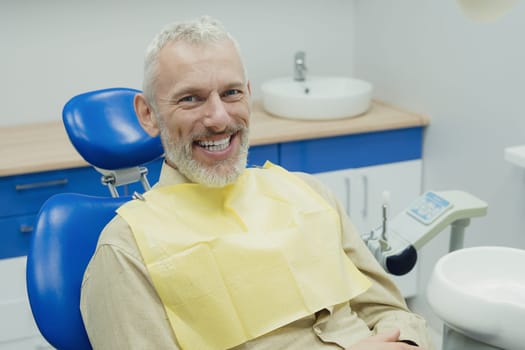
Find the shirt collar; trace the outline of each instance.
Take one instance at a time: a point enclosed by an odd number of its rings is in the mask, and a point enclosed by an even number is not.
[[[159,181],[156,183],[154,187],[160,187],[191,182],[176,169],[169,165],[164,161],[162,165]]]

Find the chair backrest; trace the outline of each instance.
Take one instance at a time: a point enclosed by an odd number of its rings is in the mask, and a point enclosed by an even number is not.
[[[81,283],[85,269],[95,249],[101,231],[114,215],[117,208],[131,198],[129,197],[95,197],[70,193],[54,195],[44,203],[38,215],[37,222],[30,245],[26,271],[27,289],[30,303],[34,318],[41,333],[51,345],[60,350],[74,350],[91,349],[79,309]]]
[[[65,129],[73,145],[84,159],[90,164],[98,168],[112,170],[131,167],[148,162],[160,157],[163,153],[162,145],[159,137],[152,138],[143,129],[137,119],[133,105],[134,96],[141,90],[126,88],[110,88],[83,93],[73,97],[65,105],[62,113]]]

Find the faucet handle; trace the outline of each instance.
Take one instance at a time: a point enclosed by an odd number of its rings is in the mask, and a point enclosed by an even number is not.
[[[295,53],[294,70],[294,80],[297,81],[305,81],[305,71],[307,71],[307,69],[305,63],[305,52],[303,51],[298,51]]]
[[[305,58],[305,52],[303,51],[297,51],[295,54],[295,62],[298,64],[304,64]]]

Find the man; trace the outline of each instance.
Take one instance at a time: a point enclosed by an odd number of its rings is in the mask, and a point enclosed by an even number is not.
[[[152,136],[161,135],[166,158],[158,184],[141,199],[123,205],[102,233],[95,253],[84,276],[81,298],[81,311],[90,340],[95,349],[362,349],[374,350],[433,348],[427,337],[424,320],[409,312],[399,292],[369,252],[335,199],[322,185],[306,174],[292,174],[270,164],[263,169],[245,169],[247,156],[251,90],[236,43],[217,21],[204,17],[197,20],[170,26],[155,37],[146,54],[143,93],[135,97],[134,105],[141,125]]]

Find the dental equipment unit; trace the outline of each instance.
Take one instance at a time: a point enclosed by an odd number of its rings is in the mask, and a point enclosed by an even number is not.
[[[453,251],[462,248],[465,228],[470,224],[470,218],[484,216],[487,211],[487,204],[481,200],[470,194],[462,191],[450,191],[436,192],[428,191],[419,197],[406,209],[389,221],[388,214],[389,192],[383,192],[382,219],[382,224],[377,228],[361,236],[372,253],[385,270],[394,275],[404,275],[411,271],[417,262],[417,252],[436,235],[451,224],[451,231],[449,251]]]

